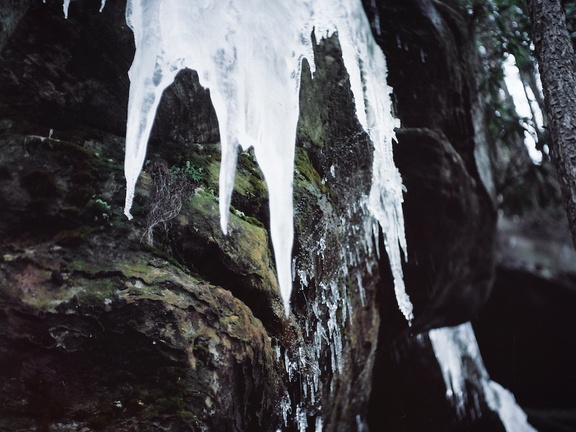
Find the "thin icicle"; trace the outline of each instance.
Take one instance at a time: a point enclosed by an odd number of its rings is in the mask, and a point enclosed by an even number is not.
[[[71,0],[63,0],[63,10],[64,18],[67,19],[68,17],[69,8]],[[101,0],[101,4],[100,7],[99,12],[102,12],[105,6],[106,2],[106,0]],[[43,0],[43,3],[46,3],[46,0]]]
[[[68,17],[68,13],[70,2],[72,0],[63,0],[63,8],[64,18],[67,19]]]

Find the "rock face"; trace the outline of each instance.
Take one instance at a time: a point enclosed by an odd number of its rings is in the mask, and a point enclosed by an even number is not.
[[[416,329],[458,324],[475,316],[487,296],[492,276],[492,255],[495,227],[495,208],[491,200],[492,188],[491,173],[483,167],[485,162],[479,155],[487,152],[487,136],[482,124],[484,120],[477,84],[477,61],[473,44],[472,24],[464,11],[453,8],[441,2],[411,1],[401,3],[391,1],[379,3],[379,13],[382,24],[381,42],[389,63],[389,83],[394,89],[397,113],[402,122],[402,128],[398,133],[399,144],[395,147],[395,158],[406,185],[406,232],[411,246],[405,271],[408,288],[415,303]],[[403,25],[409,17],[417,17],[418,27]]]
[[[576,356],[575,344],[576,336],[573,308],[576,301],[575,253],[566,218],[564,214],[560,220],[550,218],[539,224],[505,218],[499,221],[497,264],[497,273],[493,293],[484,310],[475,323],[475,328],[486,365],[494,379],[513,391],[518,402],[526,410],[532,424],[540,431],[572,430],[576,422],[572,408],[576,399],[576,376],[573,366]]]
[[[231,430],[238,425],[244,430],[264,429],[278,416],[276,405],[284,390],[269,335],[250,310],[228,292],[186,272],[182,266],[158,250],[141,246],[142,229],[136,229],[121,218],[117,185],[122,181],[120,166],[105,149],[121,145],[121,141],[112,136],[91,138],[70,135],[64,140],[29,135],[5,121],[2,142],[3,194],[5,214],[3,218],[2,301],[2,425],[6,430],[85,428],[89,430],[156,430],[159,425],[176,430]]]
[[[441,374],[426,329],[455,325],[476,318],[489,295],[493,277],[493,258],[496,212],[493,200],[493,184],[485,155],[489,144],[483,124],[484,115],[476,81],[477,62],[473,43],[472,25],[465,12],[445,3],[413,0],[405,2],[384,1],[368,11],[379,16],[381,31],[378,39],[387,57],[389,66],[389,84],[393,87],[397,113],[403,127],[397,132],[398,144],[395,148],[395,159],[406,187],[405,204],[406,233],[409,250],[404,272],[407,289],[414,304],[416,320],[409,330],[391,306],[392,300],[386,290],[382,291],[382,321],[370,414],[370,430],[426,431],[499,430],[502,426],[485,404],[479,410],[479,419],[471,400],[486,400],[482,386],[472,378],[467,383],[468,402],[463,415],[456,415],[454,406],[443,395],[446,390],[441,383]]]
[[[0,374],[0,429],[10,431],[155,431],[161,429],[178,431],[375,430],[499,430],[502,426],[494,413],[481,403],[481,419],[455,415],[426,331],[434,327],[459,324],[475,317],[489,294],[493,273],[494,210],[481,113],[464,11],[456,11],[437,1],[381,2],[377,8],[382,26],[379,42],[387,55],[398,115],[402,122],[395,157],[407,187],[405,211],[409,252],[404,270],[408,292],[414,301],[416,321],[410,330],[396,307],[385,255],[378,257],[372,238],[374,224],[364,204],[371,180],[371,146],[356,120],[349,85],[335,37],[317,46],[315,79],[304,69],[295,170],[295,222],[293,315],[286,319],[278,293],[268,232],[267,192],[251,152],[240,154],[228,237],[221,234],[217,213],[218,127],[209,98],[193,71],[183,71],[163,96],[150,142],[148,160],[139,183],[131,223],[124,218],[123,140],[128,92],[127,74],[134,51],[131,33],[124,21],[125,1],[109,2],[100,14],[98,0],[71,2],[68,21],[63,18],[60,2],[16,4],[5,17],[19,25],[3,26],[0,62]],[[469,394],[484,397],[480,389]]]

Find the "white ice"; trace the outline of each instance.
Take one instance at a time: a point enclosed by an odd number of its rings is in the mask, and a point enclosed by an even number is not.
[[[63,0],[63,10],[64,18],[67,19],[68,17],[69,7],[71,0]],[[106,0],[101,0],[101,5],[99,11],[100,13],[104,9],[106,2]],[[46,0],[43,0],[44,3],[46,3]]]
[[[229,209],[234,182],[238,148],[254,147],[257,160],[265,176],[270,198],[270,223],[280,290],[287,315],[292,285],[290,260],[293,238],[293,216],[292,189],[296,128],[299,115],[299,93],[302,60],[306,58],[313,73],[312,30],[318,40],[337,32],[355,100],[357,117],[374,144],[373,181],[369,199],[371,211],[382,227],[395,281],[395,288],[400,308],[408,320],[412,320],[412,307],[404,289],[401,270],[401,248],[405,249],[401,178],[392,161],[391,145],[397,123],[391,115],[390,90],[386,83],[386,65],[384,56],[372,37],[370,27],[359,0],[299,0],[291,2],[276,0],[127,0],[126,19],[134,33],[136,48],[135,58],[129,72],[130,89],[126,141],[125,171],[127,186],[125,213],[129,218],[137,180],[145,158],[147,143],[161,95],[182,68],[197,70],[201,85],[208,88],[219,121],[222,155],[219,185],[221,224],[223,231],[227,231]]]
[[[485,390],[489,407],[494,411],[498,413],[501,420],[507,432],[538,432],[527,421],[527,416],[517,403],[512,393],[494,381],[488,381],[485,386]]]
[[[508,432],[537,432],[527,421],[527,417],[523,410],[518,406],[512,394],[497,383],[491,380],[484,366],[474,333],[470,322],[454,327],[447,327],[430,330],[429,335],[435,355],[440,366],[446,387],[446,396],[453,402],[457,412],[462,418],[465,414],[466,404],[466,380],[472,380],[482,388],[487,403],[490,409],[498,413],[503,424]],[[467,407],[471,409],[480,409],[476,407]]]
[[[522,120],[522,124],[524,128],[524,143],[531,159],[536,164],[541,164],[543,156],[542,152],[536,148],[536,144],[538,132],[536,129],[543,131],[543,115],[530,87],[525,86],[521,78],[519,70],[516,64],[516,59],[512,54],[508,54],[505,59],[503,66],[505,83],[512,98],[516,112]],[[532,121],[527,121],[524,119],[531,119]]]
[[[63,11],[65,19],[69,18],[68,17],[68,13],[70,2],[70,0],[63,0]]]

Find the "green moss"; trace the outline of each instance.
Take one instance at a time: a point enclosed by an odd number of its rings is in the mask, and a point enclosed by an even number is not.
[[[103,200],[99,198],[93,198],[88,202],[84,208],[84,213],[89,219],[94,220],[101,221],[105,221],[109,220],[112,208],[110,204]]]
[[[235,216],[244,221],[252,225],[254,225],[260,228],[264,228],[264,224],[254,217],[246,215],[245,213],[237,209],[233,206],[230,207],[230,212]]]
[[[295,161],[295,180],[297,184],[308,189],[306,183],[313,187],[319,189],[324,194],[330,193],[330,189],[323,183],[321,177],[312,164],[308,156],[308,154],[304,149],[296,148]]]
[[[100,309],[106,306],[111,301],[117,298],[117,294],[120,288],[122,288],[120,281],[114,278],[105,277],[101,277],[87,280],[85,286],[89,288],[77,294],[76,297],[78,304],[85,307]]]
[[[207,187],[212,188],[216,188],[218,184],[219,178],[220,162],[215,160],[210,161],[212,162],[206,164],[203,168],[205,174],[204,181]]]
[[[243,219],[247,222],[258,227],[263,228],[264,228],[264,224],[257,219],[253,217],[249,216],[244,216]]]
[[[190,411],[184,410],[180,410],[175,414],[179,417],[185,420],[193,420],[197,418],[197,415]]]
[[[204,209],[205,211],[209,208],[213,208],[217,207],[218,199],[213,190],[209,189],[199,188],[191,198],[190,202],[192,203],[194,208],[198,208],[200,210]]]
[[[253,150],[249,150],[239,154],[235,186],[234,191],[239,194],[257,199],[264,200],[268,197],[268,193],[264,177],[256,161]]]
[[[321,113],[317,113],[317,115],[313,115],[301,116],[298,125],[298,136],[300,140],[312,142],[315,146],[323,147],[326,134],[327,136]]]

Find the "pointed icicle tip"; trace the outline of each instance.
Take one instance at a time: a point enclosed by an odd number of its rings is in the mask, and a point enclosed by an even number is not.
[[[228,218],[224,215],[221,213],[220,221],[220,225],[222,233],[226,236],[228,235]]]
[[[124,213],[128,220],[132,220],[133,216],[131,215],[130,211],[132,207],[134,195],[135,191],[134,192],[134,187],[131,182],[127,181],[127,187],[126,196],[125,200]]]
[[[63,8],[64,18],[67,19],[68,17],[68,13],[70,2],[70,0],[64,0],[63,3]]]

